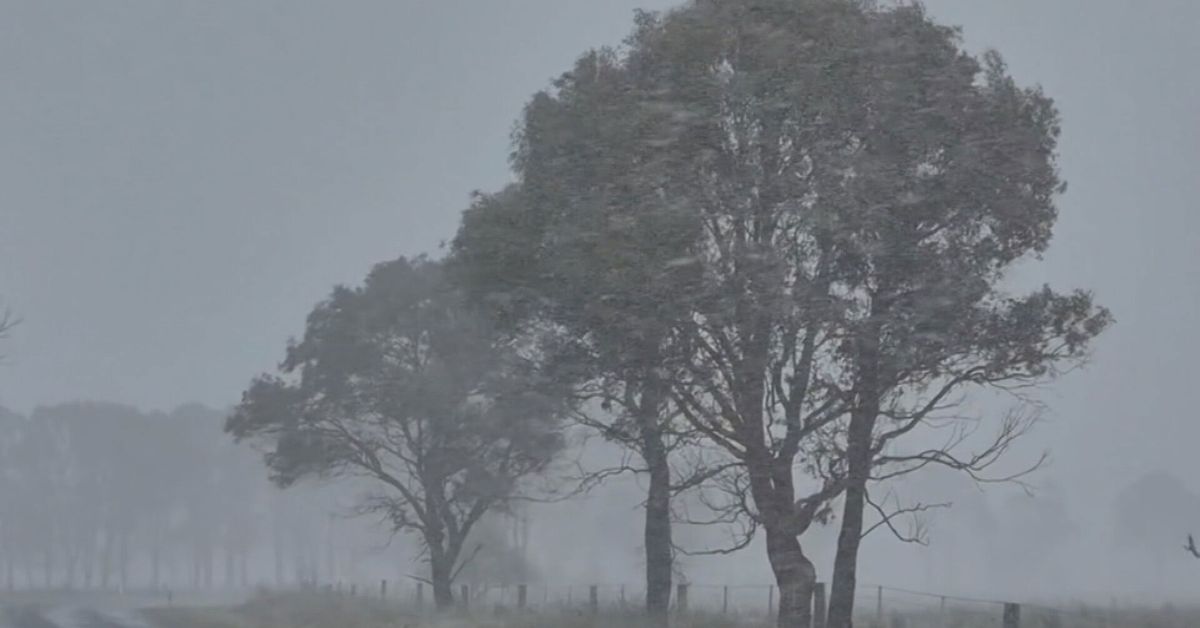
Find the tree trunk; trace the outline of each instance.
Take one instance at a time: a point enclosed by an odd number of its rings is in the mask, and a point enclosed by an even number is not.
[[[863,529],[863,515],[865,503],[865,486],[854,481],[845,491],[845,503],[836,553],[828,611],[827,628],[853,628],[852,615],[855,598],[857,557]]]
[[[645,505],[644,542],[646,569],[646,610],[653,623],[663,626],[667,624],[672,585],[673,555],[671,514],[670,510],[671,500],[669,453],[663,441],[661,418],[666,391],[664,385],[652,370],[643,372],[641,381],[625,383],[637,385],[640,393],[635,411],[640,439],[640,453],[648,469],[649,483]],[[654,364],[658,356],[645,356],[646,364]]]
[[[441,612],[452,608],[454,601],[452,589],[452,561],[445,556],[443,551],[439,549],[431,551],[431,581],[436,609]]]
[[[648,431],[643,427],[643,454],[649,470],[649,484],[645,508],[645,520],[644,539],[646,562],[646,611],[657,623],[666,625],[671,593],[673,557],[670,505],[670,471],[664,445],[657,429]]]
[[[64,581],[64,585],[67,590],[74,590],[75,582],[75,566],[78,560],[79,549],[73,548],[67,552],[65,564]]]
[[[123,530],[120,537],[119,556],[119,576],[120,586],[123,592],[128,589],[128,565],[129,561],[128,532]]]
[[[151,551],[151,584],[153,589],[157,591],[160,587],[161,581],[160,565],[161,559],[160,553],[161,551],[159,543],[156,539]]]
[[[853,612],[857,582],[857,558],[863,532],[866,491],[873,462],[874,428],[879,412],[879,331],[877,327],[870,327],[859,341],[858,360],[859,373],[855,393],[855,407],[852,411],[847,433],[847,450],[848,478],[829,601],[827,628],[852,628]]]
[[[94,578],[95,554],[94,539],[89,539],[88,545],[84,547],[83,551],[82,566],[84,586],[87,589],[92,589]]]
[[[236,588],[235,561],[235,557],[234,550],[227,546],[224,553],[225,569],[225,573],[224,584],[227,589],[232,590]]]
[[[284,560],[282,547],[277,532],[274,547],[274,569],[276,586],[282,587],[284,583]]]
[[[240,565],[240,585],[244,590],[248,585],[248,558],[249,548],[242,548],[239,555]],[[334,582],[331,578],[330,583]]]
[[[104,543],[100,559],[100,585],[102,589],[107,590],[110,582],[113,538],[111,532],[106,530],[104,534]]]
[[[201,563],[201,551],[198,545],[193,544],[191,555],[191,585],[194,590],[199,590],[202,579],[201,572],[202,572]]]
[[[46,589],[51,589],[53,586],[53,553],[51,548],[47,547],[44,551],[44,561],[43,566],[44,574],[44,585]]]
[[[332,583],[337,580],[337,573],[335,555],[335,545],[334,516],[331,514],[328,519],[326,539],[326,556],[327,578],[328,582]]]
[[[213,588],[213,567],[214,551],[211,543],[205,543],[202,549],[202,560],[204,587],[207,590]]]
[[[777,619],[777,628],[810,628],[812,620],[811,600],[816,581],[815,569],[812,563],[804,554],[796,535],[787,532],[768,528],[766,535],[768,557],[779,592],[779,605]]]

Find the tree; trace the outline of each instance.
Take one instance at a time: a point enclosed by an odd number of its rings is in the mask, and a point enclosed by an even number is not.
[[[956,30],[932,23],[918,5],[860,12],[853,42],[858,79],[845,84],[842,116],[851,121],[844,140],[847,162],[838,211],[830,215],[833,288],[846,305],[839,314],[836,359],[839,391],[850,401],[850,419],[841,445],[848,480],[829,606],[830,628],[849,628],[854,597],[858,548],[868,506],[889,517],[869,496],[868,485],[934,465],[957,469],[980,481],[1011,479],[983,474],[1036,419],[1020,390],[1049,381],[1085,360],[1092,340],[1109,325],[1112,317],[1085,292],[1057,293],[1047,287],[1023,296],[1008,295],[1003,288],[1008,268],[1047,249],[1056,217],[1055,198],[1064,190],[1055,164],[1059,119],[1052,101],[1039,90],[1018,88],[994,51],[978,59],[962,51]],[[1018,406],[1002,417],[992,438],[967,451],[972,426],[954,406],[969,390],[996,389],[1017,394]],[[951,434],[941,446],[926,447],[930,428],[948,428]],[[906,440],[920,444],[908,452],[901,446]]]
[[[460,291],[449,284],[440,262],[400,259],[375,266],[361,288],[339,287],[309,315],[304,339],[290,346],[279,376],[262,376],[251,385],[225,427],[237,439],[255,439],[266,447],[265,461],[275,482],[286,487],[306,477],[357,477],[369,479],[378,489],[362,503],[363,510],[384,514],[396,531],[418,533],[427,553],[434,596],[439,609],[453,604],[452,583],[471,555],[463,550],[471,530],[486,513],[502,508],[522,493],[522,481],[548,468],[562,444],[559,419],[565,408],[557,383],[536,368],[537,342],[529,336],[502,334],[468,307]]]
[[[680,262],[695,271],[697,280],[685,288],[687,316],[674,321],[675,333],[687,356],[675,373],[673,395],[687,420],[739,463],[716,486],[727,495],[724,503],[710,502],[721,522],[749,518],[739,548],[760,528],[765,535],[767,556],[780,593],[777,623],[782,627],[809,626],[816,572],[798,537],[829,514],[828,503],[842,491],[842,479],[823,464],[822,443],[845,408],[844,399],[825,383],[821,367],[834,339],[830,321],[841,305],[830,289],[831,241],[822,228],[837,199],[835,180],[845,160],[837,150],[848,122],[839,116],[842,87],[850,78],[854,49],[842,47],[848,2],[698,2],[656,20],[642,20],[625,65],[652,68],[657,97],[646,105],[674,112],[674,123],[661,129],[661,194],[690,210],[698,227],[690,256]],[[797,471],[804,471],[813,481],[798,481]]]
[[[27,421],[24,417],[0,405],[0,556],[2,556],[5,585],[11,591],[15,586],[15,573],[27,535],[29,515],[24,509],[29,500],[23,470],[16,462],[22,448]]]
[[[670,407],[668,368],[673,350],[668,309],[679,301],[668,296],[682,288],[681,276],[689,270],[672,263],[684,255],[690,235],[679,211],[655,198],[654,184],[641,170],[655,154],[643,135],[664,113],[645,111],[637,100],[621,96],[623,90],[645,90],[646,84],[616,69],[611,52],[593,51],[579,60],[574,70],[555,81],[553,90],[536,94],[527,107],[518,134],[513,164],[521,182],[493,195],[481,195],[466,213],[454,244],[454,263],[459,275],[499,317],[562,330],[570,342],[558,343],[555,368],[574,377],[574,394],[584,404],[575,419],[632,453],[630,462],[590,473],[582,481],[589,487],[618,472],[631,471],[649,478],[644,508],[644,540],[648,613],[665,623],[671,594],[673,561],[671,496],[694,485],[708,472],[703,465],[671,464],[672,453],[689,444],[691,435]]]
[[[837,177],[843,158],[824,146],[840,142],[846,121],[833,117],[853,50],[836,47],[841,31],[828,28],[828,15],[851,12],[847,2],[723,2],[703,1],[660,17],[642,13],[624,54],[601,50],[587,55],[547,93],[537,95],[528,107],[516,156],[522,201],[467,244],[493,253],[485,267],[504,279],[517,267],[537,269],[532,279],[502,292],[506,297],[527,288],[567,325],[581,325],[601,355],[612,355],[598,370],[621,383],[632,408],[646,391],[668,398],[690,427],[734,459],[719,480],[731,499],[718,507],[717,523],[749,518],[747,533],[764,527],[771,564],[781,591],[780,626],[807,625],[815,572],[797,537],[828,512],[826,505],[842,489],[837,477],[822,477],[810,491],[796,485],[797,466],[823,476],[806,449],[841,413],[843,402],[815,377],[819,356],[829,352],[828,310],[834,308],[822,260],[829,242],[814,235],[822,207],[811,196]],[[663,414],[646,413],[654,419],[638,426],[662,430]],[[487,215],[478,210],[464,219],[465,229]],[[822,45],[816,58],[806,50],[813,41]]]
[[[572,288],[585,281],[583,302],[596,309],[631,302],[647,314],[632,329],[660,329],[668,360],[659,362],[679,413],[739,463],[720,483],[730,497],[721,512],[744,514],[767,534],[768,555],[781,590],[780,625],[807,625],[814,571],[797,537],[826,514],[830,499],[847,490],[830,616],[847,623],[865,507],[868,484],[937,463],[978,476],[1029,428],[1033,416],[1018,408],[1003,419],[994,438],[974,454],[960,454],[968,433],[958,430],[946,446],[907,454],[897,448],[906,436],[947,417],[948,404],[973,386],[1016,388],[1043,382],[1084,359],[1089,343],[1110,321],[1087,293],[1058,294],[1048,289],[1013,298],[1000,290],[1005,271],[1015,262],[1045,250],[1055,218],[1053,199],[1062,189],[1053,164],[1058,115],[1040,91],[1017,88],[992,53],[982,63],[959,50],[955,31],[930,23],[918,7],[878,8],[849,0],[700,0],[661,17],[642,15],[624,53],[593,53],[529,108],[516,161],[530,207],[550,196],[549,210],[509,214],[505,226],[516,233],[544,223],[566,226],[527,241],[526,257],[563,248],[546,278]],[[531,178],[526,163],[548,164],[548,179]],[[794,475],[799,468],[817,480],[803,492]]]

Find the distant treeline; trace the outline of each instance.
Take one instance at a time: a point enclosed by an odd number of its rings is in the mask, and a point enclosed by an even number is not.
[[[80,402],[38,408],[28,417],[0,409],[0,584],[10,588],[106,588],[225,587],[316,578],[319,566],[326,571],[333,556],[322,535],[324,505],[312,503],[312,494],[282,495],[268,485],[257,452],[231,443],[221,430],[224,413],[198,405],[184,405],[170,412],[144,412],[120,404]],[[252,553],[264,548],[260,570],[254,574]]]

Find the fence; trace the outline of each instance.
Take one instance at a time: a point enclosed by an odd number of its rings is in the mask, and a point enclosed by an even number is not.
[[[862,584],[856,594],[855,625],[870,628],[1115,628],[1146,624],[1145,611],[1083,606],[1073,608],[935,593],[875,584]],[[578,614],[602,614],[634,612],[643,607],[645,599],[642,588],[618,584],[595,584],[579,585],[540,583],[536,584],[460,585],[454,590],[458,607],[476,613],[557,611]],[[730,625],[768,623],[768,617],[776,611],[778,593],[773,585],[721,585],[689,583],[677,585],[671,598],[672,613],[728,616]],[[374,588],[336,585],[329,589],[351,595],[384,598],[420,611],[432,610],[433,602],[429,586],[418,582],[396,587],[383,580]],[[814,595],[814,628],[825,628],[826,584],[820,583]],[[1196,626],[1198,615],[1159,616],[1154,620],[1157,627]]]

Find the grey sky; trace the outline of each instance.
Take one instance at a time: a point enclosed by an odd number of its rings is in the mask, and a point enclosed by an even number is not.
[[[589,46],[619,42],[630,26],[633,7],[670,7],[667,0],[481,0],[313,2],[6,1],[0,8],[0,300],[26,320],[2,347],[8,359],[0,368],[0,403],[21,410],[60,400],[97,397],[163,409],[189,400],[221,405],[234,402],[249,377],[276,364],[287,337],[300,331],[306,311],[337,282],[356,282],[376,260],[435,249],[452,231],[472,188],[494,189],[505,181],[509,131],[525,100]],[[1020,281],[1094,288],[1119,323],[1099,344],[1094,365],[1052,389],[1053,420],[1036,438],[1056,451],[1054,473],[1070,485],[1099,490],[1144,467],[1188,474],[1200,427],[1192,418],[1199,297],[1200,223],[1194,200],[1200,196],[1200,72],[1200,4],[1189,0],[935,0],[926,4],[942,21],[962,25],[970,48],[998,47],[1021,82],[1042,84],[1061,106],[1065,122],[1061,163],[1069,184],[1055,243],[1045,262],[1025,269]]]

